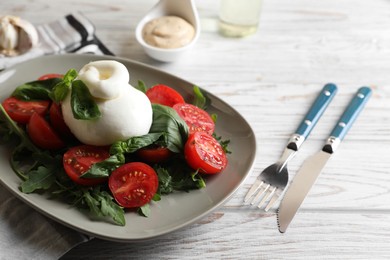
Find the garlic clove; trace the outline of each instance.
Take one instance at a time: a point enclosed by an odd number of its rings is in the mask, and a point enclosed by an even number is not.
[[[18,17],[8,15],[0,17],[0,53],[7,56],[16,56],[24,53],[28,51],[38,45],[39,40],[37,31],[33,25],[29,22]]]

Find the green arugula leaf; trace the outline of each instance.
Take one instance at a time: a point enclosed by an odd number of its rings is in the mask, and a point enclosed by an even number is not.
[[[52,170],[43,166],[39,166],[36,170],[30,171],[28,175],[28,179],[21,184],[21,188],[22,192],[27,193],[31,193],[37,190],[46,190],[48,189],[55,183],[56,177]]]
[[[105,191],[101,191],[99,187],[96,187],[92,189],[87,189],[83,190],[83,197],[81,202],[86,204],[93,216],[102,217],[106,217],[108,216],[112,218],[116,224],[123,226],[125,225],[124,211],[122,207],[121,207],[113,201],[113,197],[109,193]]]
[[[72,82],[71,104],[73,115],[75,119],[86,120],[92,120],[97,119],[102,116],[96,103],[94,99],[90,93],[88,87],[80,80],[76,80]]]
[[[200,189],[206,186],[205,182],[201,176],[198,171],[195,171],[189,167],[186,163],[184,159],[175,158],[175,164],[167,164],[163,166],[157,165],[154,167],[159,179],[159,183],[158,194],[168,194],[178,190],[186,191],[194,189]]]
[[[230,143],[230,140],[223,140],[221,136],[217,136],[214,132],[212,135],[220,144],[223,150],[226,154],[231,154],[231,152],[228,147]]]

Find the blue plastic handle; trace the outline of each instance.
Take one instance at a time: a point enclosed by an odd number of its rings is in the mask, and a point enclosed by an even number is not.
[[[319,95],[308,112],[304,118],[295,133],[302,136],[306,139],[316,124],[335,95],[337,91],[337,86],[332,83],[327,83],[323,88]]]
[[[343,141],[343,139],[354,122],[366,103],[370,97],[372,92],[369,87],[361,87],[357,92],[342,115],[334,128],[330,135]]]

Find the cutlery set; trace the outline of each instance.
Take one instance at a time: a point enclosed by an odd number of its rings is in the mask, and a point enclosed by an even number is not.
[[[264,210],[267,211],[276,203],[286,189],[277,212],[277,218],[280,233],[284,233],[319,175],[329,159],[334,153],[361,111],[371,95],[371,89],[367,87],[363,87],[359,88],[333,129],[330,134],[326,142],[320,151],[306,159],[303,164],[294,177],[290,184],[289,183],[287,164],[296,154],[303,143],[307,138],[337,92],[337,86],[330,83],[325,85],[314,102],[295,132],[291,137],[281,157],[276,163],[269,166],[260,173],[255,182],[249,190],[244,199],[244,203],[256,204],[260,208],[264,206]]]

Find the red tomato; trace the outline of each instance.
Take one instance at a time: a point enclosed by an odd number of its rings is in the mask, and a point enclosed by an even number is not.
[[[57,133],[58,133],[63,137],[67,139],[73,139],[75,138],[73,134],[71,132],[69,128],[64,121],[61,108],[60,105],[59,105],[54,102],[52,102],[52,103],[49,110],[50,121],[52,126]]]
[[[222,171],[227,165],[227,159],[225,153],[223,149],[216,139],[210,135],[204,132],[194,132],[188,139],[185,145],[184,152],[185,158],[189,166],[194,169],[199,169],[200,172],[208,174],[214,174]]]
[[[150,146],[141,149],[137,151],[138,158],[139,156],[142,161],[144,161],[150,163],[157,163],[166,161],[171,157],[172,153],[168,148],[159,146]]]
[[[62,74],[58,74],[52,73],[54,74],[48,74],[42,75],[42,76],[37,79],[39,80],[45,80],[53,78],[63,78],[63,75]]]
[[[47,100],[37,101],[23,101],[18,99],[14,97],[10,97],[5,99],[2,104],[5,110],[10,117],[16,122],[25,124],[28,123],[33,113],[36,113],[43,116],[47,111],[51,102]]]
[[[70,148],[64,155],[63,158],[63,164],[65,171],[72,181],[79,185],[90,186],[99,184],[105,182],[108,178],[81,178],[80,176],[86,172],[95,163],[102,161],[106,159],[110,156],[108,148],[104,147],[100,147],[88,145],[81,145]]]
[[[158,84],[160,85],[156,85],[151,88],[147,90],[146,94],[149,99],[151,103],[155,103],[164,105],[172,107],[176,104],[181,103],[185,103],[184,99],[177,91],[172,88],[162,84]]]
[[[189,128],[190,133],[201,131],[208,133],[210,136],[214,131],[215,127],[215,123],[214,122],[208,113],[200,108],[195,106],[194,105],[185,103],[186,104],[177,104],[173,106],[173,107],[181,118],[186,122]]]
[[[121,166],[112,172],[109,178],[108,185],[114,197],[118,204],[126,208],[131,208],[140,207],[151,201],[158,188],[158,177],[154,169],[145,163],[137,162],[132,162]]]
[[[57,134],[51,127],[47,121],[40,114],[34,113],[31,117],[29,122],[27,126],[27,131],[30,138],[34,144],[43,149],[48,149],[50,150],[64,148],[65,144]]]

